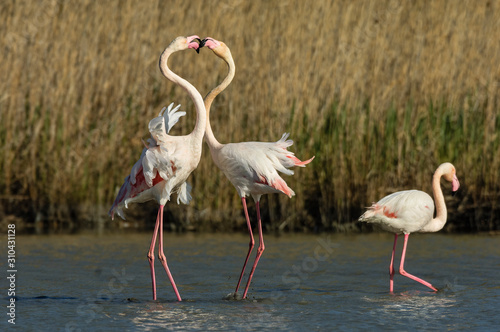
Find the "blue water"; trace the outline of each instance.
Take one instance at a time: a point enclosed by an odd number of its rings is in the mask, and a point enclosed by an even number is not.
[[[146,257],[151,234],[24,236],[16,237],[16,328],[22,330],[50,331],[169,330],[214,330],[239,331],[262,330],[296,331],[313,330],[464,330],[488,331],[499,329],[500,289],[500,238],[494,236],[426,234],[410,235],[405,270],[430,282],[441,291],[435,293],[418,283],[396,274],[394,294],[389,294],[388,268],[393,238],[391,234],[341,235],[303,235],[265,236],[266,248],[255,274],[247,300],[229,300],[225,297],[234,291],[248,246],[248,236],[216,234],[200,235],[166,233],[165,238],[165,253],[183,301],[177,302],[165,273],[157,259],[156,269],[158,300],[152,301],[149,266]],[[5,282],[3,289],[4,306],[0,329],[10,328],[7,306],[9,299]],[[399,267],[400,244],[395,262]],[[0,246],[6,247],[6,241],[1,241]]]

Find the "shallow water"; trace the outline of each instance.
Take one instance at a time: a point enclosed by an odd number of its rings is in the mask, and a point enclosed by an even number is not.
[[[158,301],[152,301],[149,266],[146,257],[151,234],[47,236],[17,236],[16,241],[16,327],[25,330],[57,330],[76,331],[121,329],[125,331],[166,329],[203,330],[283,330],[287,331],[326,330],[486,330],[499,329],[498,310],[500,306],[500,237],[469,235],[416,234],[410,236],[405,269],[430,282],[441,291],[434,293],[421,284],[396,274],[394,295],[389,294],[388,268],[393,238],[391,234],[343,235],[286,235],[279,237],[265,236],[266,249],[256,271],[247,300],[227,300],[225,296],[234,291],[248,246],[248,237],[243,235],[183,235],[167,233],[165,237],[165,253],[183,301],[177,302],[165,273],[156,259]],[[0,328],[10,327],[5,306]],[[4,303],[8,304],[7,288],[2,286]],[[400,242],[396,263],[399,267]],[[0,246],[7,247],[6,241],[1,241]]]

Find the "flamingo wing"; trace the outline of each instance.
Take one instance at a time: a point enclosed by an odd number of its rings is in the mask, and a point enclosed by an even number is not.
[[[164,117],[164,121],[166,125],[166,133],[169,133],[173,126],[179,121],[180,117],[185,116],[187,112],[181,111],[183,112],[177,112],[181,105],[180,104],[175,107],[176,108],[173,107],[174,103],[171,103],[168,107],[164,107],[159,114],[159,115]]]
[[[144,158],[142,156],[136,163],[132,169],[131,173],[126,177],[122,185],[108,214],[114,219],[114,213],[118,214],[123,219],[125,219],[125,215],[123,209],[124,207],[128,207],[128,203],[133,202],[142,202],[160,197],[162,193],[163,185],[160,189],[160,183],[165,182],[158,172],[152,182],[151,186],[147,183],[143,169],[142,162]]]
[[[148,127],[151,134],[152,140],[148,140],[150,144],[166,145],[169,140],[168,134],[172,128],[178,121],[180,117],[184,116],[187,112],[176,112],[181,107],[179,105],[173,109],[173,102],[166,108],[164,108],[160,111],[159,116],[151,120]]]
[[[294,174],[293,170],[288,168],[295,166],[304,166],[313,159],[302,162],[291,152],[286,149],[293,144],[293,141],[287,139],[289,135],[285,133],[279,141],[275,142],[253,142],[231,143],[225,145],[221,150],[216,162],[236,188],[242,197],[248,194],[260,195],[259,194],[282,192],[290,197],[294,195],[293,191],[280,176],[278,172],[290,175]]]

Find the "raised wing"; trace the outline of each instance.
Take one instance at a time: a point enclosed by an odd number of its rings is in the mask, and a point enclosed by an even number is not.
[[[149,124],[149,130],[153,139],[156,141],[151,143],[160,145],[166,143],[169,135],[167,135],[172,128],[178,121],[180,117],[184,116],[187,112],[176,112],[181,107],[179,105],[173,109],[173,103],[166,108],[164,108],[160,111],[159,116],[151,120]]]
[[[174,103],[171,103],[168,107],[164,107],[159,114],[159,115],[164,117],[166,126],[166,133],[169,133],[172,128],[178,121],[182,116],[186,115],[186,112],[182,111],[183,112],[177,112],[178,110],[181,106],[180,104],[173,108]]]

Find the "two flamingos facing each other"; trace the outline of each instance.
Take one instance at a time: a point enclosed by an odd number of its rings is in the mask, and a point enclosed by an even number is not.
[[[212,50],[215,54],[226,62],[228,66],[228,74],[221,84],[212,90],[204,99],[207,119],[206,124],[205,139],[208,145],[214,162],[226,176],[236,189],[241,199],[250,238],[249,249],[234,293],[231,297],[238,298],[238,291],[246,266],[255,243],[246,203],[246,196],[250,195],[254,200],[256,207],[259,237],[259,246],[242,298],[246,298],[251,281],[260,258],[265,248],[263,239],[262,224],[260,213],[259,202],[262,195],[274,193],[283,193],[291,198],[295,193],[279,175],[278,171],[291,176],[294,172],[288,168],[295,166],[304,167],[314,159],[314,157],[302,162],[291,152],[286,149],[293,144],[293,140],[287,140],[289,134],[285,133],[278,142],[246,142],[222,144],[218,142],[213,133],[209,119],[210,109],[213,101],[231,82],[235,73],[235,65],[230,51],[226,44],[208,37],[203,40],[201,44]]]
[[[150,248],[147,255],[151,272],[153,299],[156,300],[156,285],[154,265],[154,252],[156,240],[159,233],[159,259],[165,270],[178,300],[181,298],[167,263],[163,248],[163,208],[173,192],[177,192],[179,201],[187,205],[191,199],[190,186],[185,182],[200,161],[203,137],[205,137],[215,163],[235,186],[242,201],[250,238],[249,248],[234,296],[236,297],[248,260],[255,243],[248,214],[245,197],[251,194],[256,204],[260,240],[257,255],[248,279],[243,298],[245,298],[255,269],[264,249],[259,204],[260,197],[264,194],[273,193],[283,193],[292,198],[294,192],[279,175],[278,171],[290,175],[294,172],[288,169],[293,166],[304,166],[312,161],[314,157],[302,162],[286,149],[293,144],[286,133],[278,142],[252,142],[221,144],[215,139],[208,120],[211,105],[216,96],[228,86],[234,77],[235,67],[228,47],[223,43],[209,37],[202,41],[197,35],[188,37],[177,37],[162,53],[159,64],[162,74],[168,79],[186,90],[194,103],[197,117],[195,127],[189,135],[181,136],[168,135],[171,128],[185,112],[177,112],[179,106],[172,109],[173,103],[149,123],[150,138],[139,159],[132,168],[130,175],[126,178],[109,212],[113,219],[115,213],[124,218],[123,207],[127,208],[129,203],[140,203],[152,200],[158,201],[159,208]],[[191,48],[198,52],[205,45],[228,64],[229,70],[227,77],[203,99],[194,86],[170,70],[167,64],[168,59],[173,53]]]
[[[189,176],[197,166],[201,157],[203,139],[206,125],[206,114],[202,96],[190,83],[170,70],[167,64],[169,57],[176,52],[189,49],[199,50],[199,36],[191,36],[189,37],[178,37],[171,42],[161,55],[159,64],[162,74],[168,79],[186,90],[194,103],[197,117],[194,129],[190,134],[182,136],[172,136],[167,134],[172,127],[185,112],[176,112],[179,107],[172,109],[173,104],[160,112],[159,116],[150,121],[149,126],[151,137],[148,141],[149,145],[144,148],[140,158],[132,168],[130,175],[126,178],[109,212],[113,219],[115,213],[124,219],[123,207],[127,207],[131,203],[139,203],[154,200],[160,204],[150,248],[147,255],[150,265],[152,284],[153,299],[156,300],[156,286],[154,264],[154,252],[156,240],[159,233],[159,242],[158,257],[166,272],[178,300],[182,301],[167,263],[163,248],[163,208],[173,192],[177,192],[178,197],[177,202],[187,204],[191,201],[190,188],[186,181]]]
[[[361,221],[379,224],[385,231],[395,232],[395,237],[389,269],[390,279],[390,292],[393,293],[393,278],[395,273],[393,264],[398,235],[404,233],[404,242],[400,264],[399,273],[404,276],[414,280],[428,287],[434,291],[439,291],[428,282],[408,273],[404,269],[404,263],[408,240],[410,233],[419,232],[437,232],[443,228],[447,220],[447,211],[443,194],[440,182],[441,177],[452,183],[452,192],[455,193],[458,189],[460,185],[456,173],[455,167],[450,163],[443,163],[438,167],[433,176],[432,184],[432,188],[435,201],[436,215],[433,219],[434,207],[434,201],[427,193],[416,190],[401,191],[390,194],[371,206],[359,219]]]

